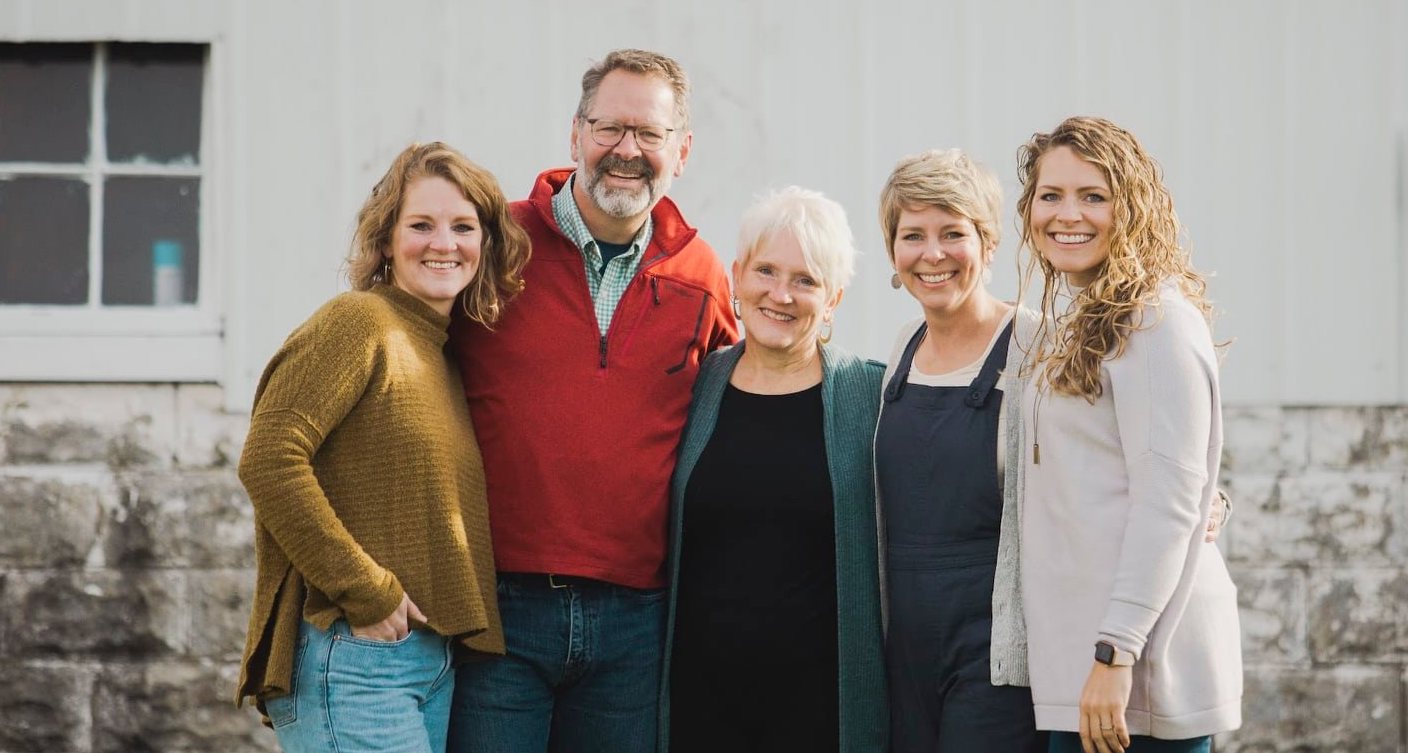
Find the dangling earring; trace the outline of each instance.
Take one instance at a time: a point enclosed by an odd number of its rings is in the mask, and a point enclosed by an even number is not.
[[[391,284],[391,265],[389,259],[383,259],[383,262],[378,271],[373,274],[372,281]]]
[[[897,272],[891,275],[890,282],[891,288],[896,290],[901,289],[902,285],[901,279]]]
[[[833,322],[831,316],[828,316],[823,319],[823,325],[825,326],[826,330],[824,334],[819,334],[818,339],[821,344],[826,344],[831,340],[833,333]]]
[[[736,318],[741,320],[742,316],[741,306],[740,301],[736,295],[732,299],[732,307]]]

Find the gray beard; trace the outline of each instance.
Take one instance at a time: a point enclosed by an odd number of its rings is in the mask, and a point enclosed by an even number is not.
[[[641,215],[651,207],[654,199],[654,183],[646,183],[639,191],[621,188],[612,188],[605,186],[598,180],[589,180],[586,185],[589,196],[602,212],[616,219],[625,219]]]

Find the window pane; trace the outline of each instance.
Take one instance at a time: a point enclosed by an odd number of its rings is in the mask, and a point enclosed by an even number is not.
[[[105,183],[104,211],[102,303],[122,305],[164,305],[195,302],[199,272],[198,219],[199,201],[199,180],[191,178],[111,177]]]
[[[89,152],[90,98],[94,47],[84,44],[17,43],[0,43],[0,161],[84,162]]]
[[[198,164],[200,143],[200,118],[205,50],[202,45],[180,44],[115,44],[110,45],[106,94],[108,159],[113,162],[136,162]]]
[[[18,177],[10,179],[0,178],[0,304],[84,304],[87,299],[88,278],[89,188],[82,180],[45,177]]]

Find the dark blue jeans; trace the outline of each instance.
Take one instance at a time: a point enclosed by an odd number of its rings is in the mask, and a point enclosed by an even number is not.
[[[1132,734],[1130,747],[1126,748],[1126,753],[1208,753],[1211,749],[1211,736],[1175,740],[1170,740]],[[1068,732],[1051,732],[1048,753],[1083,753],[1079,734]]]
[[[451,718],[448,750],[452,753],[594,753],[652,753],[655,745],[665,610],[664,589],[639,590],[588,580],[502,573],[498,583],[498,597],[507,650],[506,657],[464,664],[459,668]]]

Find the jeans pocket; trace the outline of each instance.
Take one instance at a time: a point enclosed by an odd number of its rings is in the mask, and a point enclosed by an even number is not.
[[[297,720],[297,696],[299,688],[299,676],[306,658],[309,626],[305,623],[300,629],[296,648],[294,654],[288,694],[262,701],[262,710],[268,716],[271,726],[276,729],[287,726]]]
[[[296,700],[294,694],[284,695],[262,701],[263,711],[268,717],[273,728],[279,729],[291,724],[297,720]]]
[[[408,643],[415,635],[415,630],[410,630],[404,638],[393,641],[386,641],[370,638],[365,638],[354,635],[349,631],[346,635],[340,636],[342,640],[355,645],[379,648],[394,648]]]
[[[618,590],[623,593],[632,600],[644,605],[660,603],[664,601],[667,591],[665,588],[659,588],[639,589],[623,587],[618,587]]]

